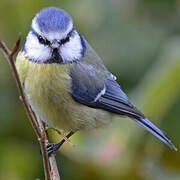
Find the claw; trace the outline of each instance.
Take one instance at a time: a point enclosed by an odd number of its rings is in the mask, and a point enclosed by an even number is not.
[[[56,143],[48,143],[46,146],[46,150],[49,157],[52,153],[53,153],[57,151],[63,143],[61,140],[60,142]]]
[[[63,139],[57,143],[48,143],[46,146],[46,150],[49,157],[52,153],[53,153],[57,151],[64,143],[64,142],[67,140]],[[73,135],[75,133],[71,131],[66,137],[66,139]]]

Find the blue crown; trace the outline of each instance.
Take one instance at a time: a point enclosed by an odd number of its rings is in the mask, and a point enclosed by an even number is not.
[[[61,9],[54,7],[48,7],[43,9],[36,15],[34,19],[38,25],[41,32],[48,32],[55,31],[60,30],[58,31],[63,31],[67,29],[70,23],[72,23],[72,20],[68,13]]]

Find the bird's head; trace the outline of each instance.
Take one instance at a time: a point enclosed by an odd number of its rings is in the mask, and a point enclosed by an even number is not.
[[[86,49],[86,43],[84,39],[74,27],[73,22],[70,16],[63,10],[58,8],[52,7],[47,8],[43,9],[38,13],[35,16],[32,21],[31,27],[30,31],[27,36],[23,47],[23,51],[25,51],[27,58],[34,62],[41,63],[68,63],[80,60],[84,56]]]

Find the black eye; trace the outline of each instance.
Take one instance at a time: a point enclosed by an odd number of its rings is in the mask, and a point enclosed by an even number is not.
[[[38,39],[40,43],[44,44],[45,42],[45,40],[41,37],[43,36],[38,36]]]
[[[46,45],[50,45],[50,41],[48,41],[48,40],[43,38],[43,37],[39,35],[38,38],[39,42],[42,44]]]
[[[60,43],[62,45],[69,41],[70,39],[70,37],[68,35],[66,38],[61,40]]]

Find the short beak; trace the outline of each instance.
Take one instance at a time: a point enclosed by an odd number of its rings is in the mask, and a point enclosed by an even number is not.
[[[51,44],[52,49],[55,49],[60,47],[60,45],[57,40],[53,40],[53,42]]]

